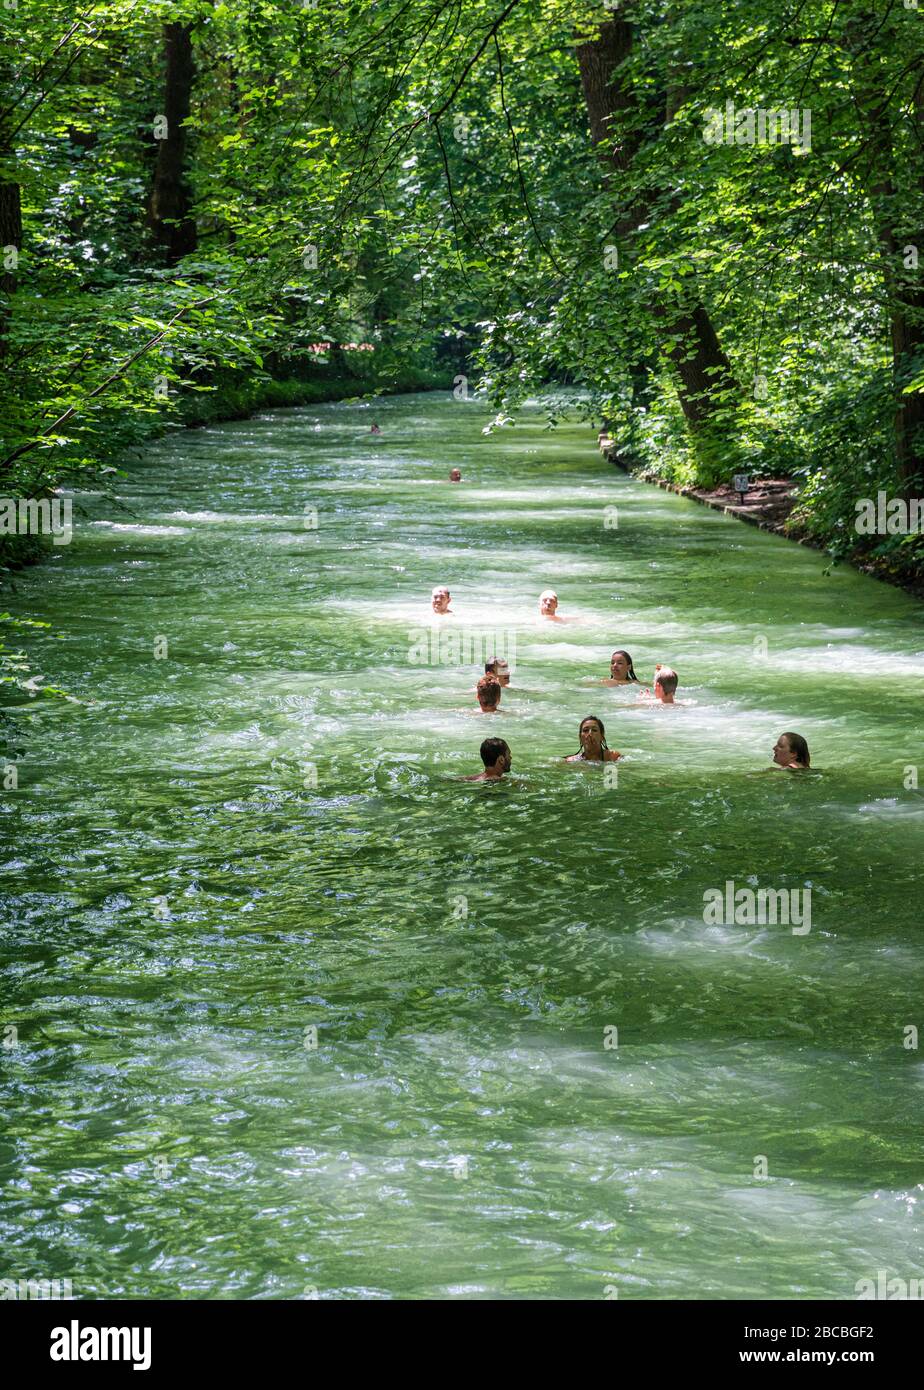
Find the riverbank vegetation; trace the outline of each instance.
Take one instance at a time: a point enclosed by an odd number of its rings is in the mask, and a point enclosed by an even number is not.
[[[95,472],[151,433],[273,405],[437,384],[461,397],[482,390],[500,424],[514,419],[518,402],[552,384],[573,388],[573,409],[608,425],[631,469],[709,488],[737,473],[796,479],[800,494],[791,525],[832,551],[906,582],[924,570],[924,538],[915,533],[859,534],[854,523],[862,499],[919,495],[924,460],[924,9],[898,0],[766,0],[758,12],[743,0],[614,0],[606,5],[558,0],[378,0],[356,4],[115,0],[80,10],[48,0],[3,11],[0,136],[0,355],[8,387],[0,401],[2,495],[32,495]]]

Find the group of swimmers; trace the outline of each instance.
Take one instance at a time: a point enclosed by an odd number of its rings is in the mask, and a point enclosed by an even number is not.
[[[564,762],[615,763],[623,754],[608,747],[604,723],[598,715],[588,715],[579,723],[579,751],[565,757]],[[501,658],[495,658],[485,664],[485,671],[475,688],[481,712],[487,714],[498,713],[502,690],[510,684],[509,664]],[[477,782],[498,780],[511,770],[512,760],[511,750],[504,738],[490,737],[482,741],[480,754],[484,769],[481,773],[461,780]],[[785,732],[779,736],[770,756],[776,766],[790,771],[807,770],[811,765],[808,744],[804,737],[794,732]],[[652,693],[646,690],[638,697],[662,704],[672,705],[678,682],[677,673],[671,668],[660,664],[656,667]],[[611,676],[596,683],[610,686],[638,685],[631,656],[621,648],[612,654],[610,666]]]
[[[588,715],[579,723],[579,751],[565,757],[564,761],[602,763],[617,761],[623,754],[608,747],[603,720],[595,715]],[[510,685],[509,664],[503,658],[494,658],[485,664],[484,674],[476,683],[475,692],[481,714],[500,713],[502,690]],[[512,763],[511,749],[504,739],[490,736],[481,743],[480,754],[484,769],[481,773],[461,780],[478,782],[499,780],[510,770]],[[779,736],[770,756],[776,766],[791,771],[807,770],[811,765],[808,745],[804,737],[794,732],[785,732]],[[659,662],[655,667],[651,689],[640,690],[638,700],[668,706],[675,705],[675,695],[679,682],[677,671]],[[618,649],[611,654],[609,677],[593,682],[607,686],[640,686],[631,655],[625,649]],[[541,621],[565,624],[576,620],[559,614],[559,599],[555,591],[548,589],[539,594],[538,614]],[[436,617],[452,614],[450,590],[444,586],[437,586],[431,592],[431,610]],[[461,470],[453,467],[447,480],[451,483],[462,483]],[[374,421],[370,433],[381,434],[381,428]]]
[[[587,715],[579,725],[579,750],[563,761],[601,763],[617,761],[623,755],[607,745],[604,723],[597,715]],[[509,663],[504,658],[493,658],[485,664],[484,673],[474,688],[480,711],[484,714],[497,714],[500,710],[502,693],[511,681]],[[794,732],[785,732],[779,736],[770,756],[776,766],[791,771],[807,770],[811,765],[808,745],[804,737]],[[481,744],[480,753],[484,768],[482,773],[461,780],[479,781],[500,780],[510,769],[512,760],[509,746],[503,738],[487,738]],[[638,699],[647,703],[673,707],[679,682],[678,673],[671,667],[659,662],[655,668],[651,688],[640,689]],[[610,675],[593,683],[612,687],[641,686],[630,653],[624,649],[616,649],[610,657]],[[553,590],[546,590],[539,596],[538,607],[540,620],[566,623],[569,619],[558,616],[559,599]],[[437,586],[431,593],[431,608],[434,614],[440,616],[452,613],[450,590],[444,586]]]
[[[618,760],[622,754],[608,748],[603,721],[598,716],[589,715],[582,720],[579,729],[580,750],[565,758],[566,762],[609,762]],[[511,770],[512,758],[510,747],[503,738],[489,737],[481,742],[480,754],[484,769],[481,773],[460,780],[478,782],[498,780]],[[772,759],[776,766],[792,771],[805,770],[810,767],[810,757],[807,742],[800,734],[787,732],[780,735],[772,751]]]
[[[547,589],[540,594],[538,602],[538,613],[541,620],[564,624],[574,622],[573,618],[565,617],[558,613],[559,601],[557,594],[552,589]],[[444,586],[435,586],[431,593],[431,611],[438,616],[443,616],[454,613],[451,607],[451,595],[449,589]]]
[[[477,683],[475,691],[482,713],[499,712],[502,692],[510,683],[509,663],[503,658],[492,658],[485,666],[485,673]],[[658,662],[655,669],[651,687],[640,690],[638,698],[641,702],[674,705],[679,679],[676,670]],[[625,651],[620,649],[612,654],[610,661],[610,676],[592,683],[608,686],[628,686],[641,684],[635,674],[631,656]]]

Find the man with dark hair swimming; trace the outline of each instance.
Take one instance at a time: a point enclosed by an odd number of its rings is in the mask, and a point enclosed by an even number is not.
[[[481,782],[489,780],[499,780],[510,770],[512,759],[509,747],[505,740],[491,737],[484,740],[480,747],[480,755],[485,768],[482,773],[461,779],[468,782]]]
[[[510,683],[510,672],[508,663],[505,659],[495,657],[485,663],[485,675],[494,675],[502,687],[507,687]]]
[[[494,678],[502,689],[510,686],[510,675],[509,666],[506,660],[502,658],[493,658],[485,663],[483,679]],[[472,689],[477,692],[481,684],[481,678]]]

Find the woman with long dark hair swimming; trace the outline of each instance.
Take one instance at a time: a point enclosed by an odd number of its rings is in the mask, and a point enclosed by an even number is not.
[[[772,752],[773,761],[777,766],[791,770],[802,770],[809,769],[811,765],[808,744],[804,737],[796,733],[787,732],[780,735]]]
[[[565,761],[579,761],[600,762],[615,761],[622,756],[618,751],[609,749],[607,745],[603,721],[596,716],[591,715],[584,718],[579,727],[580,750],[576,753],[568,756]]]
[[[610,676],[598,682],[610,686],[620,686],[640,683],[634,669],[633,660],[630,654],[621,648],[612,653],[610,660]]]

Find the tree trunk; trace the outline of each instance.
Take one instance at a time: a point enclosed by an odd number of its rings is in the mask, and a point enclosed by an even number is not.
[[[896,188],[897,148],[902,142],[902,130],[894,123],[867,49],[881,31],[880,18],[871,11],[862,11],[845,28],[845,43],[852,56],[855,100],[870,132],[870,180],[867,189],[878,237],[889,315],[894,387],[893,436],[900,488],[907,498],[919,495],[924,471],[924,392],[905,393],[905,388],[924,368],[924,291],[917,266],[905,267],[906,248],[915,250],[917,261],[924,257],[924,228],[910,233],[898,225],[902,208],[919,206],[924,190],[924,162],[921,141],[924,136],[924,97],[919,79],[910,111],[912,167],[918,167],[917,187]],[[895,42],[891,30],[881,37],[884,43]]]
[[[905,239],[897,237],[889,220],[879,220],[878,236],[883,262],[883,276],[888,297],[895,400],[893,419],[893,437],[901,489],[910,499],[924,474],[924,394],[919,390],[905,394],[905,389],[916,374],[924,370],[924,293],[904,268]],[[891,178],[880,181],[874,190],[887,204],[895,198]],[[916,249],[919,257],[924,255],[924,230],[908,241],[907,245]]]
[[[16,267],[22,244],[21,189],[12,171],[14,155],[8,124],[0,127],[0,359],[7,355],[9,326],[12,313],[12,300],[17,284]]]
[[[655,303],[652,307],[655,317],[664,325],[667,341],[666,351],[679,377],[678,393],[685,417],[692,430],[710,429],[717,411],[729,408],[730,401],[719,399],[721,391],[738,393],[729,361],[721,349],[714,327],[706,309],[698,302],[687,312],[680,311],[676,304]]]
[[[901,489],[907,498],[921,496],[924,476],[924,394],[919,388],[909,393],[905,389],[914,376],[924,371],[924,332],[921,325],[924,320],[924,297],[919,290],[910,290],[892,316],[892,339],[895,383],[898,394],[895,415],[895,443]],[[918,242],[919,248],[924,248],[924,235]]]
[[[147,226],[166,263],[174,265],[197,248],[196,224],[191,214],[191,200],[186,171],[187,133],[183,123],[189,117],[195,69],[190,26],[171,22],[163,30],[166,73],[163,115],[167,118],[164,138],[159,139],[154,177],[147,209]]]
[[[598,38],[578,46],[577,54],[592,140],[607,171],[607,186],[616,186],[614,175],[627,172],[644,136],[632,84],[617,71],[631,54],[633,41],[632,25],[620,16],[600,26]],[[665,350],[677,373],[679,401],[690,429],[700,435],[716,427],[738,390],[728,359],[722,351],[709,313],[694,294],[689,304],[657,300],[648,307],[664,332]],[[616,234],[632,232],[648,219],[647,198],[622,209],[616,223]],[[667,109],[678,104],[678,93],[666,100]]]
[[[577,46],[577,56],[592,140],[604,165],[614,172],[627,172],[640,141],[640,135],[620,128],[618,117],[632,112],[636,106],[630,84],[617,76],[618,67],[631,55],[633,38],[631,25],[623,19],[617,18],[601,24],[597,39]]]
[[[20,193],[19,183],[3,176],[0,180],[0,261],[0,359],[7,354],[9,325],[12,313],[12,299],[17,285],[16,264],[22,243],[22,227]],[[9,160],[9,152],[0,149],[0,160]]]
[[[920,496],[924,479],[924,391],[905,392],[909,383],[924,371],[924,287],[921,282],[921,269],[905,267],[906,246],[915,248],[917,262],[924,258],[924,229],[920,229],[907,239],[897,239],[890,226],[886,232],[889,258],[894,271],[891,335],[895,384],[897,395],[894,429],[900,484],[906,497]],[[909,201],[919,202],[924,193],[924,156],[921,141],[924,136],[924,95],[919,81],[915,92],[912,116],[915,158],[920,168],[917,188]]]

